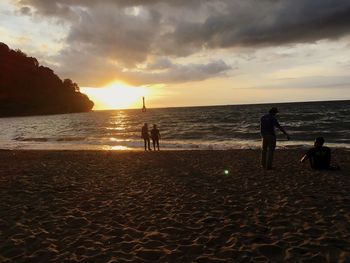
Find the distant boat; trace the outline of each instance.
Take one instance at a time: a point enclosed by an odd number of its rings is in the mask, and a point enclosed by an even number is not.
[[[146,112],[145,99],[146,98],[142,97],[143,101],[143,105],[142,112]]]

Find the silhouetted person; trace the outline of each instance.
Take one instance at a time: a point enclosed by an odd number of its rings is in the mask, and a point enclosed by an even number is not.
[[[156,150],[156,145],[159,152],[159,145],[160,133],[158,128],[157,130],[157,125],[155,124],[154,123],[153,128],[151,131],[151,136],[154,150]]]
[[[335,170],[339,169],[339,166],[331,166],[331,151],[329,147],[323,146],[323,145],[325,141],[323,137],[317,137],[314,143],[314,147],[308,150],[305,155],[301,158],[300,162],[302,163],[306,160],[309,159],[311,167],[316,170]]]
[[[286,135],[288,140],[291,138],[289,136],[283,127],[281,126],[276,118],[276,114],[278,113],[278,108],[274,107],[270,109],[269,113],[261,117],[260,124],[262,140],[262,150],[261,163],[263,168],[266,169],[272,169],[273,156],[276,145],[276,140],[275,127],[276,127],[280,130]]]
[[[148,129],[148,125],[146,122],[142,128],[141,134],[141,138],[145,139],[144,140],[144,146],[146,152],[147,148],[149,150],[151,150],[150,145],[150,138]]]

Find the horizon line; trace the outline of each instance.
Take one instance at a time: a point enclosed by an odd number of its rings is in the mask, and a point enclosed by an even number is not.
[[[189,105],[179,106],[159,107],[147,107],[147,109],[160,109],[181,108],[185,108],[206,107],[210,107],[231,106],[239,106],[258,105],[277,104],[281,104],[302,103],[307,103],[328,102],[341,102],[350,101],[350,97],[349,99],[344,99],[324,100],[318,100],[298,101],[292,101],[272,102],[267,102],[249,103],[229,104],[222,104],[202,105]],[[91,110],[93,112],[105,111],[126,110],[142,110],[142,105],[141,107],[135,108],[131,108],[111,109]]]

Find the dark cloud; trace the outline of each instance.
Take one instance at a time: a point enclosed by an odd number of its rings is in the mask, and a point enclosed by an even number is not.
[[[211,15],[204,22],[180,21],[177,25],[175,30],[166,36],[174,42],[173,45],[179,45],[180,43],[187,48],[192,45],[193,49],[200,47],[211,48],[223,48],[239,46],[272,46],[284,44],[313,42],[319,40],[337,38],[350,33],[350,2],[346,0],[322,0],[314,1],[293,0],[289,1],[248,1],[237,9],[237,1],[234,1],[227,5],[226,13]]]
[[[131,72],[124,72],[124,76],[133,84],[138,85],[142,84],[167,83],[177,83],[195,81],[199,81],[214,77],[223,74],[227,71],[231,69],[231,67],[221,60],[217,60],[219,61],[214,61],[207,64],[190,64],[186,65],[174,64],[168,65],[167,69],[163,71],[153,72]]]
[[[85,70],[81,68],[74,69],[69,63],[74,59],[74,51],[81,50],[90,60],[84,59],[85,63],[95,65],[98,60],[102,68],[122,68],[129,72],[140,68],[138,64],[149,63],[144,68],[144,79],[163,78],[167,75],[151,71],[157,69],[170,69],[180,73],[180,68],[175,68],[170,61],[178,57],[191,55],[200,51],[220,48],[273,46],[298,43],[307,43],[325,39],[334,39],[350,34],[350,0],[342,0],[219,0],[215,1],[203,0],[176,0],[170,1],[150,0],[146,1],[138,0],[106,0],[102,1],[90,0],[19,0],[19,6],[24,14],[29,8],[38,16],[54,17],[70,24],[70,29],[66,40],[67,48],[62,51],[60,61],[62,68],[71,68],[71,72]],[[203,74],[216,75],[202,69]],[[169,74],[170,79],[180,79]],[[168,57],[168,61],[160,59],[156,58]],[[184,80],[191,79],[190,76],[184,76]],[[191,71],[188,66],[186,70]],[[151,58],[154,62],[150,63]]]
[[[72,25],[68,36],[67,41],[72,48],[78,46],[88,52],[97,56],[112,60],[116,63],[130,66],[145,61],[148,55],[151,51],[151,46],[159,28],[159,15],[155,12],[144,11],[138,15],[137,19],[132,15],[128,14],[116,7],[106,6],[101,6],[95,9],[93,13],[86,11],[79,11],[80,20]]]
[[[159,0],[121,0],[117,1],[111,0],[98,1],[92,0],[54,0],[50,1],[44,0],[20,0],[21,5],[34,7],[38,13],[45,15],[56,15],[65,18],[68,14],[73,13],[80,18],[80,23],[76,26],[81,26],[87,22],[81,10],[86,10],[90,15],[90,19],[94,20],[101,19],[100,6],[104,6],[108,9],[106,13],[107,17],[118,16],[127,8],[134,7],[140,7],[147,12],[156,12],[159,16],[157,22],[159,27],[162,23],[172,29],[164,35],[162,30],[158,31],[161,36],[165,36],[175,43],[188,44],[194,44],[197,48],[202,46],[211,47],[226,47],[240,45],[274,45],[295,42],[306,42],[329,38],[338,37],[350,32],[350,2],[346,0],[319,0],[315,1],[295,0],[263,0],[259,1],[253,0],[219,0],[215,1],[183,0],[175,0],[164,3]],[[192,12],[191,17],[185,15],[189,7],[198,7],[203,6],[206,12]],[[124,26],[132,21],[129,16],[123,15],[117,20]],[[142,16],[134,16],[132,20],[139,20],[139,23],[148,23],[151,28],[155,21],[144,21]],[[115,25],[115,20],[111,21],[105,19],[98,25],[110,27],[109,22]],[[132,31],[130,37],[134,37]],[[146,30],[148,28],[140,28]]]
[[[32,11],[30,7],[24,6],[25,7],[21,7],[20,10],[20,14],[25,15],[31,15]]]
[[[151,70],[160,70],[172,68],[173,64],[170,59],[162,57],[157,59],[151,63],[149,63],[146,65],[146,69]]]
[[[26,7],[30,6],[34,8],[35,12],[35,13],[46,16],[50,17],[52,16],[56,16],[62,18],[66,18],[70,17],[73,13],[72,7],[68,3],[64,3],[64,1],[60,1],[52,0],[54,1],[33,0],[21,0],[17,1],[20,6],[24,6]]]

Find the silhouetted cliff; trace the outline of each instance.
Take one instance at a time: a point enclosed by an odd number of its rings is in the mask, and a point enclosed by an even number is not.
[[[94,104],[85,94],[80,93],[78,85],[69,79],[62,80],[50,69],[46,67],[40,66],[36,58],[29,57],[24,53],[19,50],[12,50],[6,45],[0,42],[0,117],[9,116],[40,115],[80,112],[86,112],[91,110]]]

